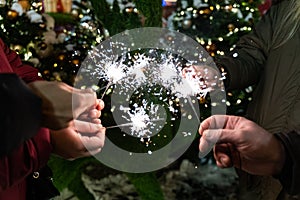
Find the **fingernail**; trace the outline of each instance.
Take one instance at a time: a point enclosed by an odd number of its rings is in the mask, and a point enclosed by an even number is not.
[[[210,131],[209,130],[205,130],[203,134],[204,136],[205,134],[205,138],[209,139],[211,136],[212,135]]]

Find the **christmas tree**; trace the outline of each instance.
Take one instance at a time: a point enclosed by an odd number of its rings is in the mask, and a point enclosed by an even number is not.
[[[254,24],[260,17],[263,11],[261,1],[251,1],[253,0],[245,1],[223,0],[178,0],[176,8],[168,17],[167,21],[170,28],[181,32],[188,35],[193,38],[201,44],[214,59],[217,59],[221,56],[229,54],[240,37],[250,32]],[[228,114],[243,115],[249,102],[251,100],[252,86],[243,90],[237,90],[228,92],[227,97],[227,106]]]
[[[0,18],[1,30],[0,37],[14,50],[18,52],[23,61],[31,64],[38,68],[42,77],[46,80],[51,80],[62,81],[72,85],[77,71],[82,61],[86,56],[88,51],[102,41],[105,37],[105,31],[100,21],[95,18],[95,16],[88,3],[84,2],[75,2],[71,5],[64,5],[65,10],[63,10],[62,2],[58,1],[57,5],[53,6],[48,5],[48,1],[25,1],[10,2],[4,3],[0,9],[1,20]]]

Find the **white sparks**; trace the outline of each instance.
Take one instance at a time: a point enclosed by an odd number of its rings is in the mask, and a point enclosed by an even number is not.
[[[134,112],[135,113],[128,113],[130,117],[130,121],[132,121],[132,128],[131,126],[132,133],[134,133],[138,135],[139,136],[143,136],[150,132],[147,130],[145,130],[150,123],[150,119],[148,115],[149,114],[146,114],[145,110],[141,108],[137,108]]]
[[[126,73],[124,72],[124,68],[121,64],[121,68],[119,64],[118,66],[117,63],[111,64],[113,63],[109,63],[105,65],[105,71],[108,81],[114,83],[114,84],[116,83],[124,77],[126,76]]]

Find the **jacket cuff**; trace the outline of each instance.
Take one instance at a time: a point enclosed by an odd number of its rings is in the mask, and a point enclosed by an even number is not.
[[[281,141],[285,148],[286,156],[286,158],[284,166],[280,174],[276,177],[274,178],[278,178],[283,186],[283,187],[288,193],[292,195],[299,194],[300,188],[300,152],[299,148],[300,140],[300,136],[297,132],[293,131],[293,132],[286,134],[282,133],[278,133],[274,135]]]

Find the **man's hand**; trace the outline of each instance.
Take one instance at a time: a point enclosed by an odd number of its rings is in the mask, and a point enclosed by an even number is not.
[[[101,123],[101,120],[99,119],[101,115],[101,111],[104,107],[104,102],[100,99],[99,98],[96,102],[95,106],[94,106],[90,109],[83,113],[78,117],[79,120],[86,121],[99,124]]]
[[[285,151],[283,146],[279,140],[272,134],[268,132],[253,122],[242,117],[221,115],[216,115],[205,120],[200,124],[199,132],[202,136],[200,139],[199,148],[200,152],[204,152],[213,144],[215,144],[214,149],[214,155],[217,165],[222,168],[230,167],[234,166],[254,175],[276,175],[281,171],[285,160]]]
[[[208,89],[211,91],[218,86],[220,86],[221,83],[223,79],[222,79],[220,71],[216,68],[210,67],[211,66],[197,65],[192,65],[184,68],[183,67],[182,74],[183,78],[187,79],[188,80],[197,80],[199,84],[200,89]]]
[[[75,120],[71,122],[69,127],[56,131],[52,130],[50,133],[51,138],[51,142],[53,146],[53,153],[58,155],[66,159],[74,159],[88,156],[93,155],[100,152],[102,147],[104,146],[105,136],[105,128],[100,124],[98,124],[82,121]]]
[[[89,89],[85,90],[76,89],[64,83],[60,82],[38,81],[28,84],[29,88],[38,96],[42,99],[42,108],[43,120],[42,125],[48,128],[56,130],[68,127],[71,120],[76,119],[81,115],[88,112],[96,107],[98,103],[96,95],[93,91]]]

